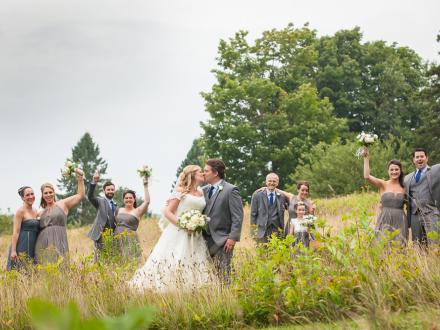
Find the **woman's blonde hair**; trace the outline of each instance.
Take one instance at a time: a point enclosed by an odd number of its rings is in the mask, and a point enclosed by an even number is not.
[[[201,170],[201,167],[197,165],[187,165],[182,171],[179,176],[177,184],[177,187],[181,187],[183,188],[185,192],[189,192],[191,188],[194,184],[195,176],[197,172],[197,171]]]
[[[43,192],[45,188],[49,188],[50,189],[55,193],[55,191],[54,186],[50,183],[44,183],[41,187],[41,191],[42,195],[41,198],[40,205],[42,208],[46,208],[47,204],[43,197]],[[54,201],[56,201],[56,194],[54,194]]]

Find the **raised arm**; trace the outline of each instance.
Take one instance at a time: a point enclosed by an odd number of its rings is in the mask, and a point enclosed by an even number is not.
[[[11,246],[11,260],[15,262],[17,258],[16,247],[21,227],[22,222],[24,215],[22,208],[18,209],[14,217],[13,226],[13,230]]]
[[[93,177],[91,182],[90,182],[87,195],[88,199],[91,203],[96,209],[99,207],[98,199],[95,195],[95,189],[97,184],[99,180],[99,174],[97,174],[95,173]]]
[[[375,177],[370,174],[369,155],[368,147],[364,147],[364,178],[376,187],[380,189],[382,189],[384,186],[384,180],[379,179]]]
[[[76,169],[77,187],[77,194],[74,195],[66,198],[60,201],[59,202],[60,206],[64,209],[65,212],[67,212],[73,207],[74,207],[79,204],[84,197],[85,195],[85,186],[83,173],[80,169]]]
[[[145,177],[143,182],[144,186],[144,200],[142,204],[138,207],[136,208],[135,213],[136,211],[136,216],[140,219],[142,216],[147,210],[150,203],[150,197],[148,187],[148,179],[146,178]]]
[[[276,191],[282,194],[290,201],[294,195],[294,194],[278,189],[276,189]]]

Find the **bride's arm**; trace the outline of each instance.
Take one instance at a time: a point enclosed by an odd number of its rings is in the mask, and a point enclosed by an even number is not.
[[[177,225],[177,220],[178,220],[175,214],[178,206],[180,202],[180,200],[176,198],[174,198],[169,200],[168,199],[166,207],[164,211],[164,215],[166,219],[170,222],[175,225]]]

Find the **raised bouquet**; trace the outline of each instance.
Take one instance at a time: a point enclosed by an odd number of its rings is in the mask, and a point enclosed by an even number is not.
[[[63,169],[61,171],[63,176],[65,177],[69,177],[73,175],[74,175],[76,167],[77,169],[78,167],[72,160],[68,159],[65,164]]]
[[[148,179],[152,174],[152,168],[149,166],[145,165],[137,169],[137,171],[140,177],[142,178],[146,178]]]
[[[181,214],[178,218],[177,224],[180,228],[185,229],[189,231],[196,232],[200,232],[206,229],[210,218],[203,214],[198,210],[192,209],[194,210],[188,210]]]
[[[356,139],[357,141],[362,147],[358,149],[356,152],[356,156],[359,158],[364,156],[364,149],[363,147],[367,147],[370,145],[374,144],[378,139],[378,135],[370,133],[366,133],[362,131],[357,137]]]
[[[300,224],[309,228],[315,227],[314,226],[317,219],[317,217],[313,215],[309,214],[307,215],[305,215],[303,219],[301,220]]]

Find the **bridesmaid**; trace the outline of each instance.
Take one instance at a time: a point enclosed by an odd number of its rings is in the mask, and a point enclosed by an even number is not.
[[[387,180],[378,179],[370,174],[369,157],[369,152],[367,147],[364,147],[364,178],[376,187],[378,188],[381,196],[381,210],[376,223],[376,232],[381,233],[385,231],[392,232],[399,230],[394,239],[399,241],[405,246],[408,239],[408,223],[403,209],[406,202],[404,183],[404,175],[400,161],[396,160],[391,160],[388,164],[388,171],[389,179]]]
[[[305,208],[305,214],[314,214],[316,210],[316,206],[313,201],[309,199],[310,184],[306,181],[299,181],[297,184],[297,195],[292,194],[284,191],[279,191],[282,193],[289,199],[289,205],[288,210],[289,216],[289,220],[285,229],[285,233],[288,234],[290,231],[291,219],[297,219],[297,205],[300,203],[304,204]]]
[[[40,204],[43,210],[40,216],[40,228],[41,230],[36,243],[36,261],[39,263],[52,262],[56,262],[59,257],[67,255],[69,251],[66,226],[67,222],[67,215],[69,210],[79,204],[81,200],[85,195],[85,187],[82,169],[75,169],[78,187],[76,194],[56,202],[56,197],[54,188],[52,184],[46,183],[41,186],[42,197]]]
[[[123,194],[123,199],[124,207],[120,208],[115,218],[116,226],[114,234],[116,239],[120,241],[120,245],[122,257],[139,257],[141,254],[141,250],[138,237],[136,232],[138,228],[141,216],[147,211],[150,201],[150,197],[148,187],[148,179],[144,178],[143,180],[144,188],[144,202],[137,208],[136,195],[133,190],[126,190]]]
[[[35,260],[35,246],[39,229],[39,222],[37,218],[38,211],[33,208],[33,204],[35,200],[35,195],[33,189],[27,186],[24,186],[17,191],[23,201],[23,205],[16,212],[14,218],[12,240],[7,261],[7,270],[16,269],[20,269],[26,264],[26,260],[23,260],[23,258],[33,263]]]

